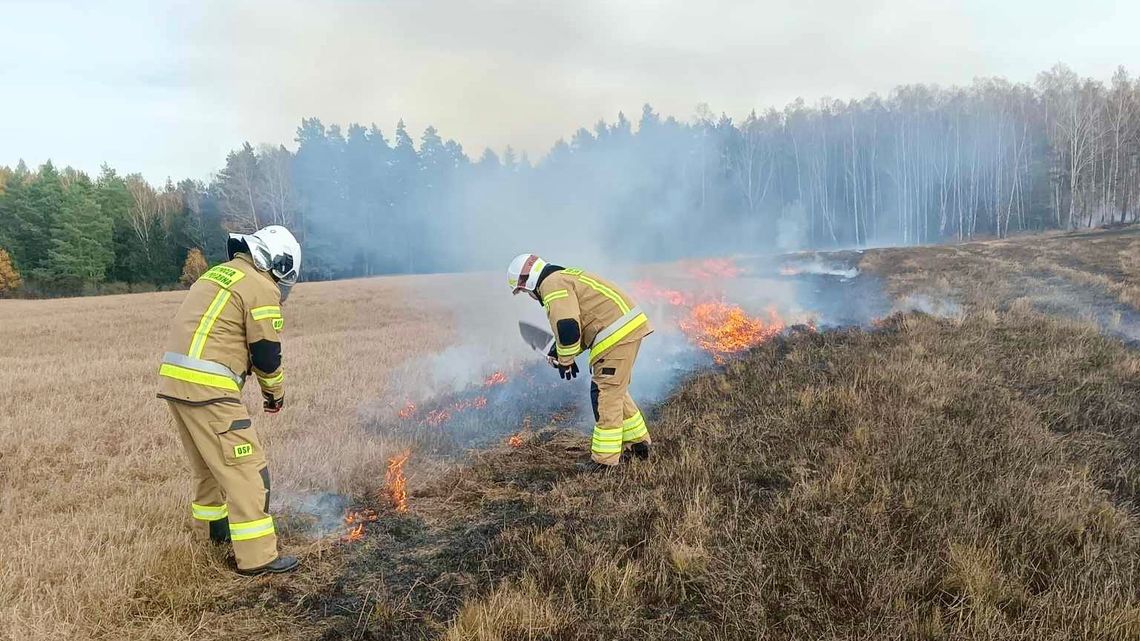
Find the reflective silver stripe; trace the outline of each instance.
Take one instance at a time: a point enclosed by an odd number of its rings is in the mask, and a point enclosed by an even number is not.
[[[599,344],[607,338],[619,330],[639,315],[643,313],[639,305],[637,306],[603,329],[595,336],[591,346]]]
[[[239,376],[234,373],[227,367],[215,362],[195,358],[182,354],[170,352],[165,352],[162,362],[202,372],[224,376],[231,379],[240,387],[244,384],[244,377]]]

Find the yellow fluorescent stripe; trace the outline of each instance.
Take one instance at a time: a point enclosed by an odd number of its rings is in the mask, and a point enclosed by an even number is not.
[[[232,541],[240,541],[258,538],[276,533],[272,517],[265,517],[265,518],[249,522],[235,523],[230,524],[230,533]]]
[[[627,441],[638,438],[648,433],[647,427],[643,424],[626,430],[623,433],[623,440]]]
[[[263,320],[268,319],[281,318],[281,310],[279,306],[264,306],[251,309],[251,315],[254,320]]]
[[[605,444],[593,443],[592,446],[591,451],[595,453],[603,454],[620,453],[622,450],[622,446],[620,443],[612,444]]]
[[[644,422],[644,418],[640,412],[635,414],[635,415],[624,420],[624,426],[629,427]]]
[[[581,351],[579,345],[574,345],[568,347],[556,346],[556,351],[557,355],[562,356],[569,356],[578,354]]]
[[[624,326],[605,339],[602,343],[596,345],[592,348],[590,362],[591,364],[608,350],[643,324],[647,322],[647,318],[644,314],[640,314],[631,320]]]
[[[619,308],[622,314],[628,313],[630,310],[629,306],[625,303],[621,296],[606,286],[584,275],[579,275],[578,279],[605,296],[615,303]]]
[[[263,384],[267,386],[274,386],[279,384],[283,382],[284,377],[284,373],[282,370],[278,375],[270,377],[265,377],[257,376],[258,380]]]
[[[197,371],[165,363],[160,366],[159,374],[173,379],[213,387],[235,392],[240,392],[238,385],[231,379],[225,376]]]
[[[231,292],[225,289],[220,289],[214,298],[211,304],[201,319],[195,332],[188,355],[193,358],[201,358],[207,338],[224,306],[230,300]]]
[[[228,516],[228,508],[225,504],[218,506],[208,506],[192,503],[192,515],[195,520],[212,521],[219,520]]]
[[[544,306],[549,304],[551,301],[563,298],[569,297],[569,292],[566,290],[557,290],[550,293],[543,297],[542,303]]]

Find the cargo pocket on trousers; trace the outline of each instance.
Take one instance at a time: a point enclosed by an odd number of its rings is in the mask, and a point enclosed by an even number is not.
[[[620,369],[623,365],[622,361],[614,360],[607,361],[603,359],[594,364],[592,372],[593,377],[597,380],[605,381],[616,377]]]
[[[230,421],[221,421],[210,424],[217,436],[225,463],[230,466],[251,463],[264,464],[264,456],[261,450],[261,445],[253,428],[251,420],[247,418]]]

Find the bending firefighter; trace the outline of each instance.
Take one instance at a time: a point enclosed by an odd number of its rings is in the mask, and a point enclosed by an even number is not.
[[[624,450],[629,450],[640,459],[648,459],[650,438],[642,413],[628,392],[633,368],[642,339],[652,331],[645,315],[632,299],[610,282],[580,269],[569,269],[549,264],[534,254],[523,254],[514,259],[508,269],[508,283],[515,295],[524,291],[544,305],[555,336],[555,343],[548,358],[566,380],[577,376],[579,370],[574,358],[588,349],[592,376],[591,397],[595,419],[591,450],[593,463],[605,466],[617,465]]]
[[[167,401],[193,472],[192,516],[197,529],[217,543],[232,542],[239,574],[284,573],[297,567],[297,558],[279,555],[273,518],[269,515],[270,481],[264,450],[240,397],[244,381],[251,372],[260,386],[266,413],[276,413],[283,408],[283,368],[279,334],[283,328],[281,305],[298,276],[301,259],[300,245],[285,227],[271,225],[251,235],[231,234],[228,243],[229,261],[211,268],[193,284],[175,317],[160,371],[159,397]]]

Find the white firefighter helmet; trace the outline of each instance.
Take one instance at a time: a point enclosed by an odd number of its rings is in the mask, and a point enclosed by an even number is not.
[[[282,299],[288,296],[288,289],[297,282],[301,264],[301,246],[288,228],[278,225],[269,225],[250,235],[238,234],[230,234],[228,244],[228,253],[231,260],[237,252],[245,251],[249,253],[257,269],[271,274],[277,282],[282,292]]]
[[[512,289],[513,295],[525,291],[534,296],[538,281],[542,271],[547,263],[536,255],[527,253],[516,256],[511,262],[507,270],[508,284]]]

